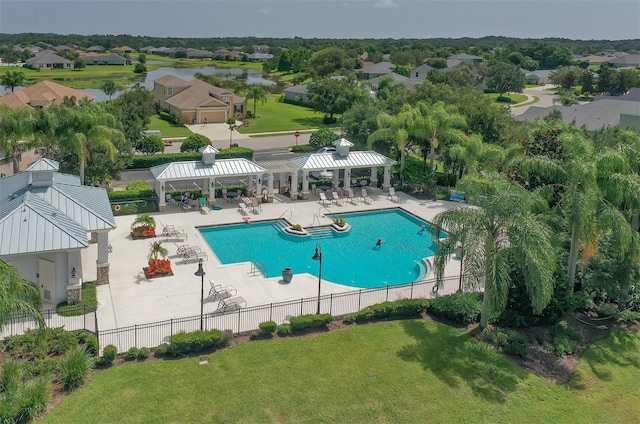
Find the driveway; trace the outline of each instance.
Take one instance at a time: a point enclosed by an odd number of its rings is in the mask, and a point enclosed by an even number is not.
[[[527,95],[528,99],[525,103],[532,101],[534,96],[538,98],[540,101],[530,105],[519,107],[511,107],[512,116],[522,115],[530,106],[541,107],[550,107],[554,105],[553,99],[557,96],[551,89],[556,86],[548,84],[543,86],[538,86],[530,88],[525,88],[521,93]]]

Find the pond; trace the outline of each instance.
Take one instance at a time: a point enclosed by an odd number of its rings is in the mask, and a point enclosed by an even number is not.
[[[149,72],[145,76],[131,75],[132,82],[129,86],[139,83],[144,87],[153,91],[153,81],[162,77],[169,75],[173,75],[188,81],[194,79],[196,73],[200,73],[204,75],[216,75],[223,79],[230,79],[239,76],[246,76],[246,84],[251,85],[273,86],[277,83],[264,78],[261,71],[253,69],[237,68],[216,68],[212,66],[207,67],[187,68],[183,68],[165,67]],[[82,89],[85,91],[96,96],[96,101],[106,101],[109,99],[101,89]],[[77,78],[63,78],[67,81],[82,79],[109,79],[109,77],[94,77],[84,78],[81,77]],[[0,95],[8,94],[12,90],[0,86]],[[23,89],[23,87],[16,87],[15,91]],[[53,81],[62,81],[54,78]],[[117,92],[114,99],[118,94]]]

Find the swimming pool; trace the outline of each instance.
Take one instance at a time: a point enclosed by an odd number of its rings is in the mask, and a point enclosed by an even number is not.
[[[299,237],[285,233],[282,228],[288,224],[283,220],[198,228],[201,234],[223,264],[252,261],[258,261],[266,266],[269,277],[278,277],[286,266],[291,268],[295,274],[306,273],[318,276],[318,262],[311,259],[316,244],[320,243],[323,256],[323,279],[339,284],[362,288],[368,288],[409,283],[424,277],[425,267],[422,258],[433,256],[434,246],[429,230],[419,231],[426,222],[400,209],[332,215],[345,218],[352,228],[348,233],[338,233],[327,227],[309,230],[311,236]],[[379,238],[385,240],[379,248],[375,245]]]

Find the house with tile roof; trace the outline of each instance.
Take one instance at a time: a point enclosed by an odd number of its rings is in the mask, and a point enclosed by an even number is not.
[[[110,50],[113,52],[116,53],[135,53],[136,51],[136,50],[128,46],[123,46],[119,47],[116,47]]]
[[[394,63],[388,62],[381,62],[368,66],[364,67],[356,71],[361,74],[364,79],[370,79],[386,75],[391,73],[395,67]]]
[[[85,272],[82,257],[91,245],[90,239],[97,239],[97,284],[109,283],[108,233],[116,227],[109,200],[105,189],[81,185],[79,177],[57,172],[50,168],[53,163],[46,163],[41,166],[35,163],[30,170],[0,179],[0,255],[0,259],[16,267],[23,278],[34,283],[40,289],[45,307],[52,307],[63,301],[73,302],[79,300]]]
[[[423,63],[423,64],[416,67],[411,70],[410,74],[410,78],[413,79],[421,80],[421,81],[426,79],[428,74],[433,68],[425,63]]]
[[[131,60],[114,53],[104,55],[93,53],[86,53],[79,56],[85,63],[87,65],[131,65]]]
[[[154,81],[154,101],[162,108],[174,115],[180,113],[186,116],[189,122],[194,124],[215,123],[224,123],[231,117],[242,115],[246,112],[246,98],[237,96],[229,90],[217,87],[197,79],[186,81],[171,74]]]
[[[45,50],[38,53],[33,57],[29,59],[25,62],[27,66],[33,69],[73,69],[73,62],[56,54],[50,50]]]
[[[615,68],[627,67],[640,68],[640,54],[626,54],[615,58],[611,58],[608,62],[609,65]]]
[[[71,98],[75,97],[76,101],[87,100],[91,101],[95,99],[94,95],[83,91],[71,88],[55,83],[51,81],[45,80],[32,85],[21,90],[10,93],[0,97],[0,105],[5,105],[14,108],[19,108],[28,106],[36,108],[40,108],[47,107],[53,104],[59,104],[63,103],[65,97]]]
[[[87,100],[91,101],[95,99],[94,95],[83,91],[71,88],[55,83],[51,81],[45,80],[32,85],[21,90],[10,93],[0,97],[0,105],[5,105],[14,108],[19,108],[28,106],[36,108],[40,108],[47,107],[53,104],[59,104],[63,103],[65,97],[75,97],[76,101]]]
[[[85,50],[88,52],[90,52],[101,53],[105,51],[105,49],[103,46],[99,45],[93,45],[95,46],[91,46]]]
[[[484,61],[481,57],[464,53],[460,53],[451,56],[447,58],[447,67],[449,68],[457,66],[463,63],[481,63]]]

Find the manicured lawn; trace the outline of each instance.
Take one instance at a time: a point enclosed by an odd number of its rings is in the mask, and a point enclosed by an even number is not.
[[[45,70],[33,70],[21,67],[20,71],[24,73],[27,79],[35,79],[39,80],[57,78],[79,78],[100,77],[121,76],[123,75],[132,77],[136,75],[133,71],[135,65],[91,65],[81,69],[67,69]],[[160,65],[151,65],[147,64],[147,70],[150,71],[158,69]]]
[[[516,106],[513,107],[516,108],[532,105],[540,101],[539,97],[535,96],[531,96],[534,98],[532,100],[525,103],[521,103]]]
[[[275,101],[275,97],[268,97],[265,104],[258,103],[256,108],[257,118],[250,119],[250,126],[241,128],[238,131],[245,134],[251,133],[281,131],[290,131],[326,127],[323,123],[323,115],[314,111],[313,109],[301,106]],[[247,109],[253,112],[253,103],[250,99],[247,103]]]
[[[523,370],[490,347],[449,326],[426,320],[407,320],[365,325],[302,338],[251,342],[208,356],[208,365],[198,365],[199,358],[124,365],[94,375],[87,386],[74,393],[53,409],[41,422],[48,423],[116,422],[120,423],[153,422],[392,423],[587,423],[639,422],[640,334],[620,333],[595,345],[580,365],[576,381],[568,385],[557,385]]]
[[[181,126],[176,126],[172,124],[165,120],[161,119],[158,115],[151,116],[151,122],[148,127],[149,130],[160,130],[163,138],[182,137],[187,137],[193,134],[188,128]]]
[[[521,94],[512,93],[508,93],[503,95],[503,100],[500,100],[500,103],[507,104],[514,104],[526,101],[528,96]],[[485,93],[485,95],[493,99],[497,102],[498,101],[497,99],[499,95],[498,93]],[[510,101],[508,101],[504,100],[505,97],[510,99]]]

